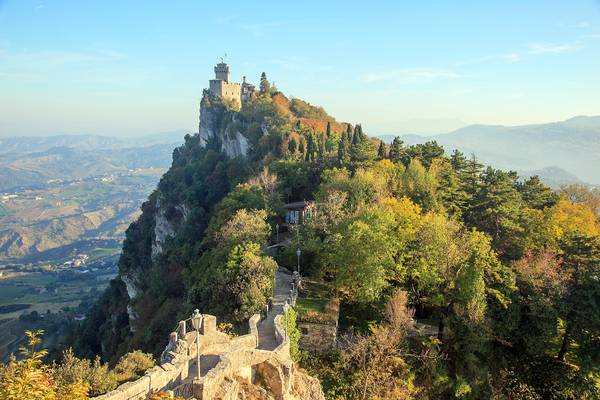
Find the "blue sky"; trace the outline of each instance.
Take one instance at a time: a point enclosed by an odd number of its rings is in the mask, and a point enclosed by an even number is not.
[[[75,134],[137,135],[179,129],[197,130],[199,98],[219,57],[226,53],[234,80],[240,81],[243,74],[255,82],[263,70],[282,92],[323,106],[340,121],[361,122],[370,134],[443,132],[470,123],[502,124],[509,125],[555,121],[578,115],[600,115],[600,1],[375,1],[229,2],[213,1],[106,1],[0,0],[0,136]]]

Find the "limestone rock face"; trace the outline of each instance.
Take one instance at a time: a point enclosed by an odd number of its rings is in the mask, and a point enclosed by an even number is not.
[[[212,140],[217,139],[221,147],[221,151],[231,158],[240,157],[245,157],[249,147],[247,138],[241,132],[241,126],[235,112],[227,109],[221,104],[214,104],[214,98],[212,101],[207,95],[202,99],[200,107],[199,128],[200,143],[204,146]]]
[[[168,211],[164,205],[160,194],[155,201],[155,207],[153,239],[151,247],[151,259],[154,261],[159,254],[163,251],[163,247],[168,239],[174,237],[178,228],[186,219],[190,209],[184,204],[180,204],[174,207],[175,212],[171,212],[171,220],[167,217]],[[145,271],[133,269],[125,272],[121,272],[120,277],[121,281],[125,284],[128,298],[127,311],[130,321],[134,321],[139,317],[132,302],[141,290],[139,282],[143,280],[140,275]],[[134,324],[130,324],[130,329],[133,333],[135,329]]]
[[[175,235],[175,228],[173,223],[166,218],[166,208],[161,206],[161,199],[159,195],[156,201],[156,209],[154,229],[154,238],[151,250],[151,258],[154,259],[162,252],[163,246],[167,239]]]
[[[235,400],[239,399],[254,400],[325,400],[320,383],[316,378],[310,376],[304,372],[297,369],[293,364],[289,365],[279,362],[274,358],[257,366],[254,370],[254,374],[253,383],[238,376],[228,378],[222,382],[215,395],[213,400]]]

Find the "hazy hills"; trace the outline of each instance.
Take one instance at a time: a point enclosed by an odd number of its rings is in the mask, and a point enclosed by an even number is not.
[[[138,168],[169,168],[173,148],[182,143],[186,132],[179,131],[133,138],[121,138],[87,135],[38,137],[0,138],[0,191],[6,191],[17,187],[43,184],[52,179],[79,179]]]
[[[85,135],[69,136],[0,138],[0,238],[0,261],[25,262],[57,261],[68,256],[77,249],[91,248],[99,240],[104,240],[104,245],[118,246],[126,228],[139,213],[140,205],[155,187],[161,175],[171,164],[173,149],[183,143],[185,132],[171,132],[162,134],[131,138],[121,138]]]
[[[457,149],[468,154],[473,153],[485,163],[500,168],[520,171],[525,176],[535,171],[549,184],[553,185],[580,180],[593,184],[600,184],[600,116],[579,116],[564,121],[545,124],[514,126],[488,125],[471,125],[448,133],[431,136],[401,135],[401,139],[408,145],[434,140],[443,145],[447,152]],[[393,135],[381,135],[382,140],[389,142],[393,139]]]

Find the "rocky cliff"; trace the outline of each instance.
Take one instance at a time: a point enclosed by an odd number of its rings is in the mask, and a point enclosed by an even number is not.
[[[274,186],[267,190],[262,187],[257,175],[287,156],[299,157],[303,148],[315,159],[318,149],[324,150],[325,140],[340,131],[341,126],[319,109],[298,100],[289,100],[280,93],[264,93],[246,102],[237,110],[221,100],[205,93],[200,105],[199,132],[194,135],[186,135],[184,144],[174,150],[172,165],[162,177],[156,189],[142,206],[142,214],[127,230],[119,263],[119,275],[110,285],[76,333],[74,346],[80,355],[92,358],[98,354],[108,361],[115,361],[127,351],[138,349],[160,355],[166,344],[166,340],[180,319],[185,319],[196,308],[236,323],[238,299],[256,292],[226,295],[228,278],[227,263],[209,257],[216,246],[215,233],[238,209],[267,209],[266,201],[281,201],[282,193],[274,193]],[[298,372],[290,382],[298,398],[308,398],[300,392],[318,386],[318,382]],[[230,393],[260,393],[260,390],[231,381]],[[317,180],[319,173],[315,168],[314,175]],[[322,139],[317,138],[317,129]]]
[[[185,270],[203,253],[202,241],[216,205],[237,184],[247,179],[253,161],[246,159],[251,147],[248,132],[256,125],[264,125],[264,117],[251,110],[243,112],[231,107],[220,99],[205,94],[200,104],[199,131],[196,135],[186,135],[184,144],[174,150],[172,166],[161,179],[156,189],[142,206],[142,214],[127,230],[119,265],[119,275],[109,288],[77,335],[77,343],[85,355],[101,354],[105,357],[111,359],[134,347],[157,353],[164,344],[163,340],[178,314],[199,306],[210,308],[210,303],[189,305],[189,294],[184,281]]]
[[[243,157],[247,154],[249,145],[248,140],[242,133],[243,125],[240,121],[239,114],[234,110],[229,108],[218,99],[216,99],[205,93],[200,104],[199,119],[199,136],[201,145],[205,146],[212,141],[217,141],[220,146],[221,151],[230,157]]]

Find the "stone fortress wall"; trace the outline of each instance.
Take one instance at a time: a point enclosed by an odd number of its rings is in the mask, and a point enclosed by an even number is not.
[[[293,305],[297,295],[296,289],[298,282],[292,284],[283,308],[274,316],[272,330],[277,345],[273,350],[259,349],[259,328],[262,321],[258,313],[249,319],[249,334],[232,338],[216,329],[216,317],[209,315],[203,315],[199,338],[201,359],[201,378],[197,380],[196,353],[196,331],[191,330],[190,320],[180,321],[176,330],[170,334],[169,341],[161,356],[161,365],[147,370],[144,376],[135,381],[122,384],[116,389],[92,400],[130,400],[145,399],[149,394],[161,391],[188,399],[194,398],[199,400],[239,398],[245,386],[251,386],[260,381],[261,388],[255,390],[262,393],[264,387],[268,388],[269,398],[280,400],[324,400],[319,381],[298,371],[290,355],[290,342],[284,328],[284,314],[289,304]]]
[[[241,83],[228,82],[223,80],[214,79],[209,81],[209,92],[215,96],[220,97],[226,99],[230,101],[235,101],[239,105],[241,101]]]

